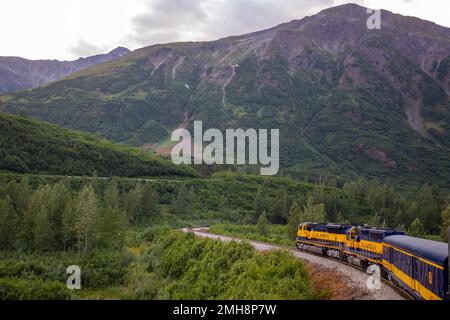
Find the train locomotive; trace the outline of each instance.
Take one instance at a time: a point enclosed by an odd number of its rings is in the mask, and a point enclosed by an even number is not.
[[[406,291],[415,299],[428,300],[450,300],[449,265],[449,245],[440,242],[411,237],[400,231],[380,228],[362,227],[344,224],[331,224],[311,223],[307,222],[299,225],[297,235],[297,248],[301,250],[308,250],[312,247],[320,248],[323,254],[333,258],[343,260],[366,269],[371,265],[375,264],[379,266],[383,277],[392,283]]]

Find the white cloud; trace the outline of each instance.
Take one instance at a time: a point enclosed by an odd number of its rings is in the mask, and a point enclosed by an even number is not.
[[[86,57],[94,55],[103,52],[105,52],[108,48],[104,46],[97,46],[82,39],[80,39],[77,44],[77,45],[68,48],[68,51],[77,57]]]
[[[0,5],[0,56],[13,55],[36,59],[41,58],[74,59],[78,57],[108,51],[119,45],[134,49],[151,44],[181,41],[213,40],[221,37],[246,33],[274,26],[281,23],[311,15],[327,7],[348,2],[344,0],[127,0],[41,0],[37,1],[25,0],[1,0]],[[448,13],[450,9],[450,2],[439,0],[355,0],[351,1],[371,8],[382,8],[398,13],[415,16],[449,26]]]

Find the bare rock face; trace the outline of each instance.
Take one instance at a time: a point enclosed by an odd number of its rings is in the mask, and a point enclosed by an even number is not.
[[[83,69],[106,62],[115,60],[129,53],[127,48],[119,47],[108,53],[97,55],[72,61],[42,60],[29,60],[17,57],[0,57],[0,94],[8,93],[28,89],[32,89],[63,78]]]
[[[173,128],[189,128],[194,120],[203,120],[206,128],[280,128],[280,162],[285,171],[301,176],[324,172],[345,177],[360,175],[420,183],[429,182],[450,186],[450,29],[413,17],[407,17],[381,10],[381,29],[368,30],[367,25],[367,8],[350,4],[327,9],[315,15],[257,32],[208,42],[191,42],[154,45],[137,50],[119,59],[85,69],[44,87],[0,98],[1,111],[26,114],[74,129],[99,133],[110,139],[137,146],[155,145],[167,139]],[[10,76],[14,83],[20,82],[20,74]],[[6,71],[0,67],[0,74]]]

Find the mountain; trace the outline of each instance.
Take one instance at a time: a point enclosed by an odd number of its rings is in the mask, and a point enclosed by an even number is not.
[[[107,138],[136,146],[156,146],[167,140],[172,130],[179,127],[191,128],[193,120],[204,120],[204,128],[280,128],[280,158],[283,172],[295,175],[330,175],[354,178],[361,175],[410,184],[432,183],[450,187],[450,29],[413,17],[406,17],[382,10],[381,30],[369,30],[366,23],[368,16],[365,8],[350,4],[324,10],[316,15],[293,21],[263,31],[206,42],[192,42],[155,45],[137,50],[120,59],[83,70],[45,87],[2,97],[2,110],[17,113],[23,112],[34,117],[75,129],[98,133]]]
[[[197,176],[191,168],[177,166],[156,156],[151,156],[138,149],[101,139],[90,134],[73,131],[25,117],[0,113],[0,170],[11,172],[41,174],[80,176],[85,175],[91,175],[95,172],[100,176],[144,177],[149,176]]]
[[[123,47],[119,47],[106,54],[102,54],[76,60],[72,61],[44,60],[29,60],[17,57],[0,57],[0,94],[35,88],[46,84],[53,81],[61,79],[77,71],[106,62],[115,60],[122,57],[131,51]]]

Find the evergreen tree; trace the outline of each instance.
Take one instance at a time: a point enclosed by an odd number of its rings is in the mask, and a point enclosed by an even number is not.
[[[107,248],[122,248],[128,223],[127,214],[122,210],[118,208],[114,208],[107,206],[101,211],[101,215],[97,221],[97,230],[96,234],[97,238],[97,245]]]
[[[143,192],[143,185],[139,182],[138,182],[135,187],[134,189],[130,190],[126,198],[126,210],[130,221],[135,222],[139,220],[143,215],[143,206],[142,202]]]
[[[441,217],[442,215],[443,226],[442,224],[441,231],[442,239],[446,242],[448,242],[448,228],[450,225],[450,205],[448,205],[446,209],[442,212]]]
[[[7,250],[9,251],[14,249],[14,247],[18,225],[18,221],[17,216],[13,207],[10,199],[8,195],[4,200],[0,200],[0,250]]]
[[[287,229],[288,237],[291,239],[296,239],[297,235],[298,227],[300,223],[307,222],[305,221],[301,221],[300,219],[301,211],[300,207],[296,201],[295,200],[289,212],[288,218]]]
[[[402,208],[398,208],[394,218],[394,222],[393,220],[392,225],[404,225],[404,221],[406,220],[406,215]]]
[[[59,243],[57,236],[60,231],[60,222],[62,214],[62,209],[59,208],[60,203],[64,196],[61,189],[61,185],[57,184],[52,188],[48,185],[40,188],[33,194],[32,198],[34,219],[33,234],[33,249],[40,251],[49,251],[56,248]]]
[[[67,206],[71,203],[71,194],[63,180],[61,180],[50,189],[49,194],[49,199],[47,204],[48,210],[48,219],[50,226],[50,232],[54,237],[55,247],[59,247],[61,250],[61,244],[63,241],[63,216]]]
[[[405,212],[405,217],[399,222],[402,223],[403,223],[407,225],[410,225],[415,218],[419,216],[420,211],[418,205],[416,201],[411,201]]]
[[[76,223],[77,219],[76,218],[75,205],[72,200],[69,200],[67,204],[63,213],[62,222],[62,237],[63,249],[66,253],[67,250],[75,248],[77,236],[76,231]]]
[[[277,224],[285,224],[287,219],[287,202],[286,191],[284,190],[278,190],[275,194],[274,204],[270,218],[271,222]]]
[[[160,212],[159,207],[159,194],[152,188],[150,184],[149,185],[148,183],[144,185],[142,197],[143,216],[146,218],[150,218],[153,217],[158,216]]]
[[[33,246],[35,250],[42,251],[49,251],[53,249],[53,244],[55,244],[54,234],[49,219],[49,212],[47,207],[41,206],[39,210],[35,214],[35,219]]]
[[[120,196],[119,191],[117,185],[117,178],[113,178],[108,181],[108,182],[105,188],[103,200],[103,204],[105,207],[109,207],[113,209],[117,209],[119,207],[120,203]]]
[[[257,224],[257,229],[259,234],[265,236],[267,236],[269,232],[268,221],[267,216],[265,210],[262,215],[259,218]]]
[[[438,192],[432,185],[425,184],[421,189],[419,193],[418,200],[419,217],[423,224],[425,231],[429,233],[438,233],[441,222],[442,205],[438,199]]]
[[[80,192],[77,198],[75,203],[76,221],[75,228],[77,237],[78,249],[79,255],[82,250],[85,256],[88,253],[92,246],[93,241],[95,236],[95,229],[98,210],[97,198],[95,194],[94,190],[91,185],[86,185]]]
[[[24,213],[28,206],[29,200],[31,196],[32,192],[29,184],[29,180],[28,177],[24,176],[21,180],[18,187],[19,193],[18,191],[16,202],[14,205],[15,209],[19,216],[20,216]]]
[[[20,193],[19,187],[15,180],[11,180],[11,181],[7,183],[5,187],[3,192],[5,195],[5,197],[8,196],[12,205],[13,205],[14,209],[17,210],[17,205],[19,201],[19,197]]]
[[[263,186],[259,186],[255,199],[255,211],[254,215],[256,219],[257,218],[261,216],[265,209],[264,200],[264,190]]]
[[[341,212],[339,211],[337,216],[336,223],[343,224],[347,223],[346,222],[346,221]]]
[[[192,190],[188,190],[184,184],[180,189],[175,200],[172,202],[172,206],[171,207],[172,213],[177,214],[185,215],[189,213],[190,213],[191,207],[192,196],[193,192]]]
[[[416,218],[411,224],[408,230],[408,235],[415,237],[424,237],[425,235],[425,230],[423,225],[420,219],[418,218]]]
[[[27,251],[38,250],[48,250],[55,239],[54,238],[55,235],[50,225],[50,222],[48,218],[49,213],[50,191],[50,186],[39,186],[37,190],[31,196],[27,208],[22,217],[20,230],[18,234],[18,247],[23,250]]]

